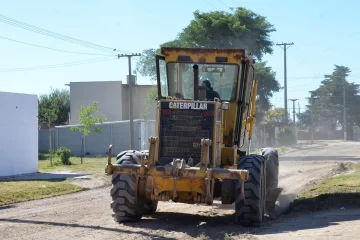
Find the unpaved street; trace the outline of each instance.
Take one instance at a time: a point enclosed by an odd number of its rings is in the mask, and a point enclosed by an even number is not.
[[[250,230],[234,225],[232,216],[233,210],[232,206],[221,205],[205,206],[178,204],[167,202],[160,202],[158,212],[150,218],[144,218],[140,222],[125,225],[114,222],[111,216],[109,187],[106,187],[53,198],[26,202],[7,207],[0,208],[0,239],[132,239],[193,239],[204,233],[212,239],[224,239],[225,233],[236,235],[245,233]],[[295,197],[297,192],[307,187],[326,176],[332,173],[338,162],[359,161],[360,151],[360,143],[328,143],[328,146],[320,146],[316,148],[297,150],[280,157],[280,186],[286,188],[279,200],[279,209],[286,207]],[[353,234],[356,229],[360,227],[359,214],[352,217],[343,217],[343,210],[338,216],[334,216],[335,221],[349,220],[346,224],[332,226],[336,228],[347,229],[353,232],[336,232],[329,227],[325,229],[319,219],[324,219],[330,225],[331,217],[327,216],[316,215],[316,218],[305,216],[283,219],[278,223],[265,223],[265,227],[250,231],[260,238],[269,239],[296,239],[295,237],[305,237],[309,239],[323,239],[324,234],[328,234],[330,239],[334,239],[340,233]],[[315,227],[319,223],[319,230]],[[308,223],[313,220],[313,224]]]

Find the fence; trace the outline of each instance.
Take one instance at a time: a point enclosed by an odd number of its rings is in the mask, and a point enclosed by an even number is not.
[[[130,147],[130,120],[125,121],[109,122],[107,123],[97,124],[97,127],[101,129],[103,133],[90,133],[84,140],[84,149],[85,155],[92,156],[102,156],[106,155],[110,144],[113,144],[113,154],[115,155],[124,150],[128,150]],[[48,152],[50,148],[49,135],[51,135],[52,147],[56,149],[62,146],[69,148],[72,152],[73,156],[81,156],[81,138],[82,134],[79,132],[74,132],[69,129],[73,126],[67,125],[65,126],[58,126],[51,130],[45,129],[39,131],[39,152]],[[146,121],[141,119],[135,119],[133,124],[134,136],[134,148],[137,150],[149,149],[148,137],[154,135],[155,129],[155,121],[153,120]]]

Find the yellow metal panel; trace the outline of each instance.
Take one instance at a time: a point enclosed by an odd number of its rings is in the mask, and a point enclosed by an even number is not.
[[[245,60],[247,58],[252,60],[252,56],[246,51],[242,49],[218,49],[188,48],[162,48],[162,53],[166,59],[166,63],[171,62],[178,62],[178,56],[190,56],[190,62],[208,63],[213,62],[211,63],[216,63],[216,57],[228,57],[228,62],[223,64],[239,64],[241,60]],[[218,63],[221,64],[223,63]]]
[[[233,145],[234,135],[235,131],[236,115],[237,115],[238,103],[236,102],[232,102],[228,103],[230,104],[229,110],[226,110],[224,113],[224,119],[226,119],[224,126],[223,139],[223,143],[224,143],[226,147],[232,147]]]
[[[165,167],[161,166],[153,167],[147,168],[149,167],[138,165],[129,165],[115,164],[113,165],[106,165],[105,169],[105,173],[110,174],[130,174],[147,176],[151,175],[152,176],[173,177],[175,170],[176,172],[176,177],[180,178],[197,179],[204,179],[208,177],[208,173],[210,173],[210,179],[229,179],[247,181],[248,177],[248,170],[232,170],[220,168],[212,168],[202,171],[199,167],[195,167],[182,169],[173,169],[170,167]]]
[[[205,179],[193,179],[179,178],[177,179],[176,180],[176,191],[179,192],[194,192],[199,193],[203,195],[205,195],[206,191],[205,187],[206,187]],[[164,191],[166,191],[171,192],[171,196],[174,189],[174,179],[170,177],[155,176],[154,179],[154,192],[155,196]]]
[[[237,162],[236,160],[237,152],[236,148],[230,147],[228,148],[221,148],[221,161],[222,165],[234,165],[234,161]]]
[[[251,114],[249,118],[248,117],[249,131],[249,135],[248,137],[250,141],[252,139],[253,127],[256,121],[255,115],[256,105],[256,97],[258,82],[259,81],[255,80],[254,79],[253,84],[251,96]]]
[[[226,166],[223,168],[230,169],[237,169],[237,165],[228,165],[230,166]]]

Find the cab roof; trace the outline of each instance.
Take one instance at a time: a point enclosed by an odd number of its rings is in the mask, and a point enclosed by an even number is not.
[[[188,48],[168,47],[161,47],[161,54],[167,57],[173,56],[177,56],[177,58],[183,57],[184,60],[187,56],[187,61],[191,61],[194,57],[200,62],[207,62],[205,58],[209,55],[215,56],[223,59],[227,57],[230,61],[234,61],[249,60],[252,62],[254,61],[251,53],[244,49],[231,49],[209,48]],[[225,60],[221,62],[226,62]],[[172,59],[173,61],[176,59]],[[181,61],[180,59],[177,60]]]

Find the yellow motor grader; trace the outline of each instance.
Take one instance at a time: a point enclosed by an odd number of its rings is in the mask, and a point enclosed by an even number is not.
[[[256,155],[242,150],[247,142],[250,147],[253,126],[255,119],[255,109],[257,82],[254,77],[253,57],[246,50],[234,49],[174,48],[164,47],[156,58],[157,86],[158,93],[156,111],[156,124],[154,136],[149,137],[149,151],[131,150],[118,153],[115,164],[111,164],[111,144],[109,150],[109,159],[105,169],[105,174],[112,175],[111,204],[114,219],[119,222],[139,221],[143,215],[155,213],[159,201],[170,201],[191,204],[202,203],[212,205],[215,198],[221,200],[222,204],[235,204],[235,221],[245,226],[258,226],[263,220],[266,202],[266,161],[262,154]]]

